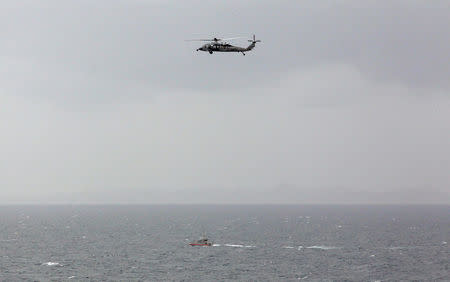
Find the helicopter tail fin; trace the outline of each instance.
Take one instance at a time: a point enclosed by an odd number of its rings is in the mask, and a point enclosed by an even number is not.
[[[257,42],[261,42],[260,40],[256,40],[255,37],[255,35],[253,35],[253,39],[251,40],[247,40],[252,43],[247,47],[247,51],[249,51],[253,49],[256,45]]]

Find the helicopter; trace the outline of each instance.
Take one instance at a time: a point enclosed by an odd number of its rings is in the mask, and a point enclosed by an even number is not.
[[[206,41],[210,42],[195,50],[198,51],[203,51],[208,52],[213,55],[213,52],[237,52],[242,53],[245,57],[245,52],[251,51],[256,45],[257,42],[261,42],[260,40],[256,40],[254,34],[252,40],[247,40],[252,43],[247,47],[242,47],[234,46],[226,42],[226,41],[236,39],[241,37],[228,38],[222,39],[218,38],[208,39],[201,39],[185,40],[188,41]]]

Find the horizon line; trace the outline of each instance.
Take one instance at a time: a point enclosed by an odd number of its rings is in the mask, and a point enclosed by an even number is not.
[[[303,205],[304,206],[450,206],[450,203],[200,203],[152,203],[123,203],[119,202],[105,203],[100,202],[96,203],[88,202],[84,202],[72,203],[68,202],[54,203],[49,203],[18,202],[14,203],[0,203],[0,207],[5,206],[152,206],[150,205],[159,206],[239,206],[299,206]]]

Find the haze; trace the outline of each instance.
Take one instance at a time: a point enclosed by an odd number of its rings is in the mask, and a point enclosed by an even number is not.
[[[155,1],[150,0],[80,1],[6,1],[2,1],[0,15],[0,204],[31,203],[35,204],[82,203],[308,203],[354,204],[359,203],[450,204],[450,24],[449,1],[230,1]],[[183,40],[193,38],[246,36],[232,44],[246,47],[252,34],[263,41],[248,55],[195,52],[200,44]]]

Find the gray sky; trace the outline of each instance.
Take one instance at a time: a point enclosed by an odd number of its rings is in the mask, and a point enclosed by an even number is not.
[[[92,1],[22,1],[4,0],[0,8],[0,203],[383,203],[450,203],[450,1],[421,1],[235,1],[104,0]],[[263,42],[247,55],[194,52],[198,42],[184,42],[188,38],[244,36],[249,37],[254,33]],[[249,45],[244,38],[233,43],[242,46]]]

